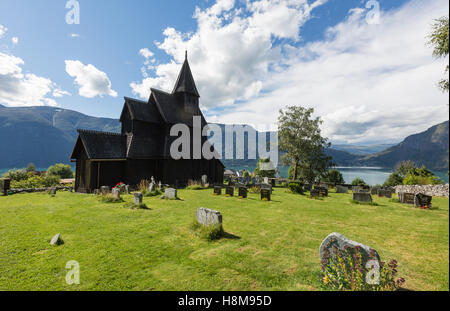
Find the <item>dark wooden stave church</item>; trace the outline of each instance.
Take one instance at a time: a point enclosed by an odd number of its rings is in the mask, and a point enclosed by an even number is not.
[[[202,175],[207,175],[210,183],[222,183],[223,179],[224,166],[220,160],[216,159],[208,160],[203,158],[196,160],[192,159],[192,138],[193,116],[201,116],[202,128],[206,125],[206,121],[199,107],[199,95],[186,57],[172,93],[169,93],[152,88],[148,102],[141,101],[125,97],[125,103],[120,118],[122,125],[122,130],[120,134],[87,130],[78,130],[78,136],[70,159],[76,162],[75,190],[79,192],[90,192],[103,186],[114,186],[120,182],[131,185],[138,185],[142,179],[150,180],[151,176],[165,184],[176,185],[185,185],[188,180],[200,180]],[[174,160],[170,154],[170,145],[177,137],[170,137],[170,129],[174,124],[185,123],[191,129],[191,159]],[[202,136],[202,145],[208,139]]]

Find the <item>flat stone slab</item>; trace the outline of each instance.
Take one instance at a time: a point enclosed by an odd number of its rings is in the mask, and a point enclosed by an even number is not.
[[[399,192],[398,194],[398,198],[401,203],[407,204],[411,204],[413,205],[415,201],[415,194],[411,193]]]
[[[165,191],[165,197],[168,199],[176,199],[177,197],[177,190],[173,188],[166,188]]]
[[[247,198],[247,192],[248,192],[246,187],[239,187],[238,194],[239,198]]]
[[[382,197],[392,198],[392,194],[393,192],[391,190],[387,189],[380,189],[378,190],[378,194],[381,198]]]
[[[220,212],[206,208],[202,207],[197,210],[197,215],[196,213],[198,223],[207,226],[211,226],[222,225],[222,216]]]
[[[366,192],[355,192],[357,193],[353,193],[353,200],[356,201],[366,203],[372,203],[372,197],[370,193]]]
[[[234,187],[232,186],[227,186],[225,192],[226,195],[229,196],[234,196]]]
[[[427,208],[430,209],[432,205],[431,200],[432,202],[432,196],[424,195],[426,194],[418,193],[420,194],[416,194],[414,198],[414,203],[415,207],[423,208]]]
[[[134,195],[134,204],[137,205],[142,204],[143,200],[143,194],[140,192],[135,192]]]
[[[319,252],[321,263],[325,265],[328,264],[330,258],[335,256],[333,249],[335,248],[339,251],[344,251],[349,248],[354,250],[359,248],[359,250],[362,256],[363,264],[365,267],[366,262],[372,259],[380,261],[380,257],[376,250],[370,247],[360,243],[354,241],[347,238],[339,233],[333,232],[326,237],[322,242],[319,249]]]
[[[53,245],[60,245],[64,243],[61,237],[60,233],[57,234],[51,239],[50,244]]]
[[[213,194],[216,195],[221,195],[222,193],[222,187],[220,186],[214,186],[214,190]]]
[[[348,193],[348,187],[339,185],[337,185],[336,188],[336,192],[339,193],[344,193],[344,194]]]

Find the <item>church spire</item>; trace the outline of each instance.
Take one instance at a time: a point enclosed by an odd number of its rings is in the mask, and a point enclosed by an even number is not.
[[[192,73],[188,62],[187,55],[187,51],[185,51],[185,60],[182,67],[175,85],[173,92],[172,91],[173,94],[178,93],[188,93],[197,97],[201,97],[200,96],[196,87]]]

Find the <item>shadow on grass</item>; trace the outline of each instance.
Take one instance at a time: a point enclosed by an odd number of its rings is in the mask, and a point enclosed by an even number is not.
[[[241,239],[241,237],[228,232],[224,231],[222,234],[221,238],[226,239]]]

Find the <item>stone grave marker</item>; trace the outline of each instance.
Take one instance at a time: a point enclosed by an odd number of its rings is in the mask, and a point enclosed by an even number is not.
[[[169,188],[165,189],[165,197],[169,199],[176,199],[177,197],[177,190],[173,188]]]
[[[137,205],[142,204],[143,200],[143,194],[140,192],[135,192],[134,195],[134,204]]]
[[[265,188],[261,188],[261,200],[266,201],[270,201],[271,199],[271,191],[269,189]]]
[[[382,197],[392,198],[392,192],[390,190],[386,189],[380,189],[378,190],[378,194],[381,198]]]
[[[431,200],[432,202],[432,196],[430,196],[420,193],[419,193],[415,195],[414,199],[414,203],[415,207],[430,209],[431,209],[432,205]]]
[[[53,237],[50,242],[51,245],[60,245],[64,243],[61,237],[60,233],[59,233],[54,236]]]
[[[153,192],[155,189],[155,183],[153,182],[152,181],[149,185],[148,191],[151,192]]]
[[[55,188],[57,187],[52,187],[50,190],[50,195],[53,197],[55,197],[57,189]]]
[[[410,204],[414,205],[414,201],[415,195],[412,193],[399,192],[398,195],[399,201],[402,203],[406,204]]]
[[[327,197],[328,195],[328,188],[321,186],[315,186],[314,189],[319,191],[320,196],[323,197]]]
[[[102,195],[106,195],[106,194],[110,193],[110,187],[108,186],[102,186],[100,189]]]
[[[247,188],[243,186],[241,187],[239,187],[238,194],[239,198],[247,198]]]
[[[206,208],[202,207],[198,209],[196,214],[198,223],[205,226],[213,226],[222,225],[222,216],[220,212]]]
[[[119,200],[121,199],[120,194],[120,189],[118,188],[113,188],[111,193],[114,199]]]
[[[381,189],[378,187],[372,187],[370,193],[371,191],[371,195],[378,195],[378,191]]]
[[[4,196],[8,195],[8,192],[10,188],[10,179],[8,178],[1,178],[0,181],[0,191]]]
[[[355,192],[357,193],[353,193],[353,200],[356,201],[366,203],[372,203],[372,197],[370,193],[366,192]]]
[[[310,196],[311,198],[316,197],[320,197],[320,191],[317,189],[312,189],[310,192]]]
[[[364,267],[369,260],[375,260],[380,261],[380,257],[377,251],[368,246],[351,240],[340,234],[334,232],[327,236],[322,242],[319,249],[320,260],[323,265],[328,264],[330,257],[335,256],[333,250],[335,247],[339,251],[344,251],[347,249],[353,249],[351,250],[359,249],[362,257],[362,263]]]
[[[98,189],[94,189],[93,194],[95,195],[99,195],[100,194],[100,190]]]
[[[207,175],[203,175],[202,174],[201,179],[202,186],[205,186],[208,182],[208,177]]]
[[[348,193],[348,187],[340,185],[337,185],[336,188],[336,192],[339,193],[344,193],[344,194]]]
[[[220,186],[214,186],[214,190],[213,194],[216,195],[221,195],[222,193],[222,187]]]
[[[233,196],[234,194],[234,187],[232,186],[227,186],[226,188],[225,195],[228,196]]]
[[[269,178],[268,177],[264,177],[264,182],[265,184],[269,184]]]

